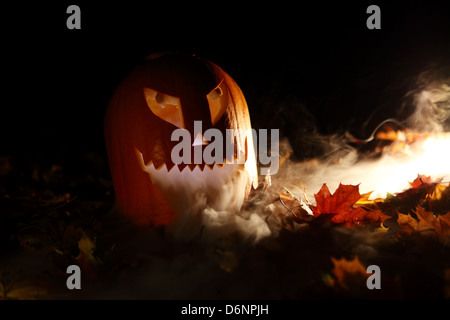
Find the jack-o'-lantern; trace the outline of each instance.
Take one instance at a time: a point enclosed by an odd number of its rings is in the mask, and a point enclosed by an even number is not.
[[[252,136],[244,133],[251,129],[248,107],[242,92],[234,80],[218,66],[207,60],[194,56],[178,54],[165,54],[156,56],[149,56],[128,75],[117,88],[110,101],[105,118],[105,135],[106,145],[117,205],[120,211],[132,218],[138,224],[168,225],[174,220],[198,219],[188,216],[208,205],[219,212],[225,210],[239,210],[252,187],[256,187],[257,181],[256,162]],[[210,128],[219,130],[225,138],[234,139],[234,158],[245,155],[245,162],[235,163],[227,161],[212,164],[194,159],[194,155],[205,150],[212,141],[208,141],[202,134]],[[174,163],[172,154],[179,141],[173,138],[173,134],[176,129],[189,134],[191,138],[191,163]],[[200,122],[202,126],[202,132],[195,132],[195,126]],[[227,129],[233,129],[234,136],[227,135]]]

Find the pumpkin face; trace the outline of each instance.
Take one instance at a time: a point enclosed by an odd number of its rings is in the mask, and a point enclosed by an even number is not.
[[[252,186],[257,187],[256,161],[251,136],[241,133],[251,129],[250,119],[246,102],[241,90],[230,76],[212,62],[192,56],[173,54],[168,54],[146,59],[130,73],[117,88],[109,104],[105,118],[105,140],[117,204],[120,210],[139,224],[168,225],[175,217],[179,219],[188,219],[203,207],[209,206],[216,210],[239,209]],[[202,135],[210,128],[218,129],[226,140],[226,129],[232,129],[234,134],[234,158],[245,155],[245,163],[227,163],[211,164],[194,158],[194,154],[205,149],[209,143]],[[172,160],[172,151],[180,141],[172,141],[172,134],[176,129],[188,131],[192,140],[191,162],[175,164]],[[197,133],[193,124],[201,122],[203,132]],[[223,155],[225,155],[225,143],[223,143]],[[223,193],[224,187],[229,191]]]

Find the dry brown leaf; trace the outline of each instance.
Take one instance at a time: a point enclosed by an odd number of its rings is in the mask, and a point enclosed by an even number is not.
[[[357,256],[355,256],[352,260],[348,260],[344,258],[338,259],[331,257],[334,267],[332,273],[336,276],[338,285],[346,289],[350,287],[351,282],[352,282],[356,279],[364,280],[365,284],[365,280],[368,276],[366,269]]]
[[[6,292],[5,299],[20,300],[31,300],[38,299],[46,294],[47,290],[45,288],[37,286],[25,281],[19,283],[15,283],[10,290]]]
[[[95,240],[91,240],[91,239],[84,231],[83,234],[81,238],[78,243],[78,247],[80,251],[80,253],[86,260],[89,264],[94,265],[98,264],[100,261],[96,256],[95,258],[94,252],[96,247]]]
[[[309,221],[313,218],[312,211],[306,202],[299,198],[295,196],[289,191],[285,188],[285,193],[280,193],[279,196],[280,201],[285,208],[289,211],[297,218],[305,221]]]
[[[450,236],[450,211],[444,215],[439,215],[435,216],[434,214],[419,206],[418,206],[414,212],[418,218],[416,219],[409,215],[403,214],[399,212],[397,221],[399,226],[399,232],[408,235],[410,235],[416,232],[427,233],[438,236],[442,240],[447,241]]]

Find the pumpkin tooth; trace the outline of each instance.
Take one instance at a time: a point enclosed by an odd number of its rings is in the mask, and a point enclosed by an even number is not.
[[[145,162],[144,157],[142,153],[135,147],[135,152],[138,159],[138,162],[142,169],[151,165],[152,165],[152,161],[150,159],[149,161],[146,165]]]
[[[151,162],[158,171],[164,164],[165,166],[165,161],[161,159],[155,158],[157,159],[153,158],[153,160]]]
[[[162,169],[164,167],[166,167],[166,171],[167,169],[167,168],[165,164],[163,164],[165,163],[161,164],[158,166],[154,166],[157,171],[158,169],[158,171]]]
[[[177,165],[177,169],[181,172],[185,169],[187,165],[183,163]]]
[[[195,164],[189,164],[187,165],[192,173],[193,170],[194,172],[194,169],[198,166]]]
[[[186,166],[180,171],[180,173],[184,171],[190,170],[192,173],[193,169],[192,171],[189,166]],[[189,167],[189,170],[188,168]]]
[[[165,165],[167,170],[167,172],[171,172],[173,170],[180,172],[181,172],[179,168],[177,167],[179,166],[174,165],[170,167],[172,168],[168,168],[167,165]]]
[[[175,168],[176,166],[176,165],[172,163],[168,163],[170,164],[165,164],[167,168],[167,170],[168,172],[172,170],[174,166]]]

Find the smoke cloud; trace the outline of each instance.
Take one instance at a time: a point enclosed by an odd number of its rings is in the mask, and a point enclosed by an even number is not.
[[[408,127],[418,131],[435,132],[449,131],[450,127],[450,67],[433,68],[418,75],[416,79],[416,88],[412,90],[405,95],[405,101],[400,110],[400,114],[409,113],[412,109],[412,114],[407,118],[405,122]]]

